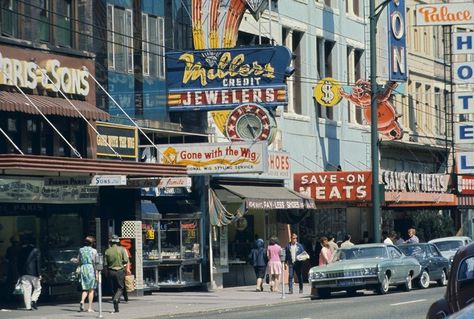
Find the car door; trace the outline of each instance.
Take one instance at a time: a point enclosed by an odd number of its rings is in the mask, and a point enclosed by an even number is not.
[[[429,244],[426,246],[426,250],[429,261],[429,271],[432,279],[437,279],[441,278],[441,274],[443,270],[444,263],[443,261],[445,260],[434,245],[433,244]]]
[[[461,309],[474,302],[474,256],[470,256],[461,261],[456,278],[457,280],[453,298],[451,299],[455,300],[458,309]]]
[[[404,281],[407,273],[408,273],[408,269],[404,261],[404,258],[406,258],[398,249],[393,246],[387,246],[387,248],[389,256],[391,262],[391,266],[390,267],[392,272],[391,281],[392,282],[400,282]]]

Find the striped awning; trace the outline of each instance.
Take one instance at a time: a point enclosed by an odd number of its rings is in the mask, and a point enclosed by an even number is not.
[[[46,115],[52,115],[77,118],[81,117],[77,110],[65,99],[57,97],[42,96],[36,95],[27,95],[30,100]],[[0,94],[0,111],[19,112],[31,114],[40,114],[32,104],[20,93],[1,91]],[[109,119],[109,114],[101,110],[95,106],[87,102],[78,100],[70,100],[73,105],[89,120],[100,120],[104,121]]]

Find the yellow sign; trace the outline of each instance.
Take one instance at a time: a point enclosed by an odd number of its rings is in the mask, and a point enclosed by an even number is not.
[[[320,80],[316,85],[313,92],[313,96],[319,104],[323,105],[321,106],[331,107],[339,103],[342,97],[340,93],[341,87],[339,83],[335,79],[327,77]]]
[[[228,117],[231,112],[231,110],[226,110],[222,111],[211,111],[210,113],[213,119],[216,126],[223,135],[225,135],[226,129],[226,124]]]

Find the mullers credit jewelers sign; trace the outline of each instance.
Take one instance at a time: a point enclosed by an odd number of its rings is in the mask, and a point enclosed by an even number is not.
[[[201,143],[168,145],[159,147],[159,155],[158,162],[164,164],[177,164],[187,166],[187,174],[192,175],[215,174],[238,173],[258,173],[266,171],[267,159],[268,154],[266,141],[262,141],[251,143],[242,142],[230,143]]]
[[[265,107],[273,107],[287,103],[287,87],[284,82],[286,69],[291,63],[291,52],[285,46],[270,46],[268,47],[258,47],[223,49],[204,50],[185,52],[171,52],[166,54],[167,68],[168,103],[169,111],[206,110],[219,110],[232,109],[243,103],[257,103]]]
[[[319,201],[335,202],[350,201],[371,201],[371,179],[372,173],[369,171],[364,171],[346,172],[338,171],[336,172],[306,173],[294,173],[294,190],[304,195],[309,196]]]

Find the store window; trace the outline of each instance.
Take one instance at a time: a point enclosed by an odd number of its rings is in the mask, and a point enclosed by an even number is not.
[[[108,30],[107,28],[108,42],[108,63],[109,69],[112,69],[118,72],[129,73],[133,73],[133,25],[132,10],[113,6],[114,5],[107,5],[107,22]]]
[[[142,16],[142,37],[143,41],[142,46],[143,51],[142,55],[143,71],[143,75],[153,77],[164,79],[165,75],[165,57],[164,26],[164,18],[152,16],[144,13]]]

